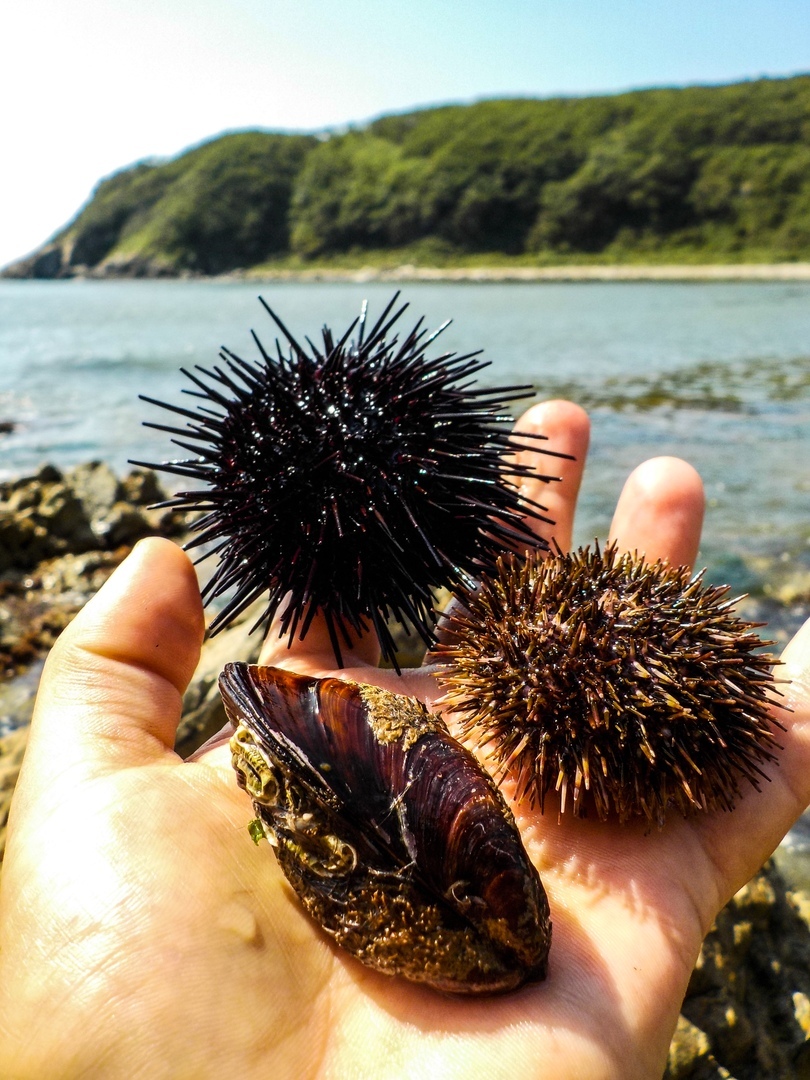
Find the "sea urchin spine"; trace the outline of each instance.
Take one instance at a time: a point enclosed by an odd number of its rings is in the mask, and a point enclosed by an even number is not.
[[[420,321],[401,343],[390,332],[407,305],[394,312],[396,295],[370,330],[364,312],[337,341],[325,327],[320,348],[307,339],[308,351],[296,340],[272,310],[264,304],[285,338],[289,353],[276,341],[276,357],[267,353],[254,333],[262,360],[250,363],[223,348],[223,367],[183,372],[196,387],[185,392],[202,400],[195,410],[143,398],[186,419],[186,427],[147,424],[176,436],[172,441],[195,457],[161,464],[140,463],[204,483],[206,488],[178,492],[166,505],[178,510],[204,511],[190,548],[205,545],[220,561],[202,596],[207,601],[232,593],[210,627],[215,633],[267,591],[267,604],[257,625],[267,623],[280,611],[280,635],[304,637],[317,612],[323,615],[338,665],[342,665],[342,648],[373,627],[385,658],[395,661],[390,618],[412,627],[430,645],[435,621],[433,589],[469,586],[506,548],[543,546],[529,522],[547,521],[542,506],[521,497],[517,483],[535,470],[514,460],[517,450],[540,449],[534,436],[510,437],[505,403],[528,396],[529,387],[474,388],[473,378],[487,365],[473,355],[425,355],[444,326],[430,335]]]
[[[526,560],[508,556],[499,560],[494,573],[460,597],[461,609],[451,620],[439,655],[445,664],[445,701],[460,716],[465,733],[472,736],[516,782],[517,796],[543,808],[549,790],[559,792],[561,812],[585,813],[589,804],[602,819],[614,811],[622,821],[639,814],[661,826],[669,806],[685,814],[694,810],[731,809],[739,795],[741,778],[758,788],[764,763],[773,761],[776,742],[771,714],[774,658],[757,651],[764,643],[752,630],[759,625],[736,618],[726,587],[708,586],[687,570],[597,547],[546,559],[532,552]]]

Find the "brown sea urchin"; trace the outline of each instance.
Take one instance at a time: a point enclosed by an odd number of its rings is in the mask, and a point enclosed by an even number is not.
[[[203,594],[206,601],[231,593],[210,628],[216,633],[266,591],[265,623],[279,612],[281,635],[304,637],[316,612],[323,615],[339,666],[342,648],[371,627],[377,632],[384,657],[394,659],[393,640],[387,624],[391,618],[412,627],[429,645],[435,620],[432,589],[468,586],[505,548],[541,545],[527,519],[546,521],[542,507],[521,497],[517,483],[535,470],[514,460],[516,449],[539,449],[536,436],[510,437],[505,404],[528,396],[530,387],[477,388],[473,377],[488,365],[473,355],[427,355],[441,329],[429,334],[420,321],[400,342],[392,329],[408,305],[395,310],[396,294],[372,327],[366,325],[365,309],[338,340],[324,327],[321,345],[302,346],[265,304],[287,342],[270,355],[254,335],[262,359],[250,363],[223,348],[223,367],[184,372],[195,388],[185,391],[201,401],[195,410],[144,398],[184,418],[186,427],[147,424],[175,435],[174,442],[195,457],[151,466],[204,483],[205,487],[178,492],[168,504],[176,509],[204,511],[191,546],[208,545],[220,561]]]
[[[670,806],[685,814],[694,810],[731,809],[740,795],[742,778],[758,789],[764,763],[772,761],[777,744],[770,712],[774,659],[756,650],[763,644],[753,627],[734,614],[727,588],[708,585],[685,569],[596,546],[568,555],[500,558],[495,572],[461,597],[462,609],[450,621],[440,655],[445,665],[445,702],[459,714],[466,733],[488,748],[501,772],[515,778],[518,796],[543,808],[549,790],[559,792],[561,812],[585,813],[590,805],[602,819],[615,812],[622,821],[639,814],[661,826]]]

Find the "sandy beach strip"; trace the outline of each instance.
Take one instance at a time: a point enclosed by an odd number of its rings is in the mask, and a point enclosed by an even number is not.
[[[444,268],[407,265],[391,268],[365,267],[354,269],[324,267],[296,270],[263,268],[243,275],[252,280],[280,280],[366,282],[372,281],[485,282],[685,282],[718,281],[738,282],[753,281],[810,281],[810,262],[766,264],[640,265],[578,265],[545,267],[503,266]]]

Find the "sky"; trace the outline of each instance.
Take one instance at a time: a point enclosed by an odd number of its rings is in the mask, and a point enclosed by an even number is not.
[[[0,267],[36,248],[74,216],[100,178],[143,158],[168,157],[224,131],[251,128],[318,131],[424,105],[497,97],[579,95],[648,87],[725,82],[810,71],[810,0],[407,0],[87,0],[7,0],[0,15]]]

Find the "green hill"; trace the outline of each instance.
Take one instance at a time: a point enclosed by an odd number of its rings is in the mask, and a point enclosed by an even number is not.
[[[347,132],[320,137],[252,132],[225,135],[164,163],[141,163],[103,180],[79,215],[45,248],[7,272],[17,276],[68,276],[81,272],[139,274],[221,273],[268,263],[291,266],[356,259],[448,264],[473,258],[541,263],[560,261],[780,261],[810,259],[810,75],[713,87],[660,89],[581,99],[502,100],[427,109],[383,118]]]

